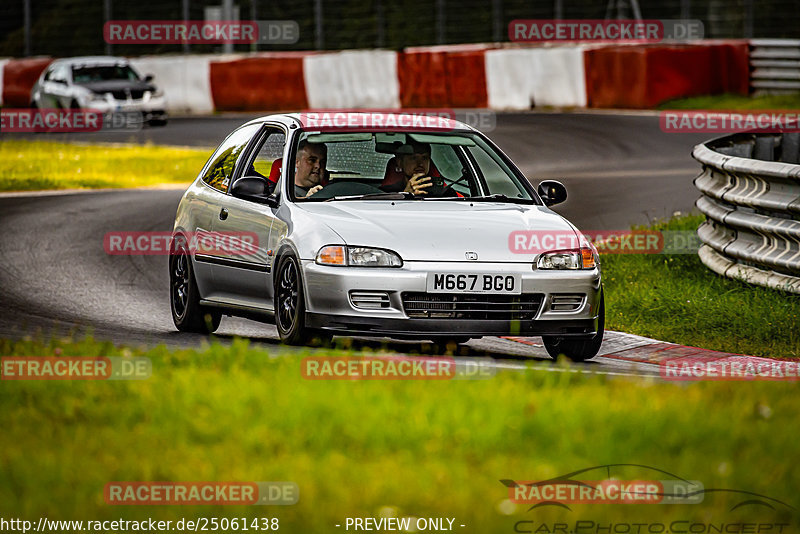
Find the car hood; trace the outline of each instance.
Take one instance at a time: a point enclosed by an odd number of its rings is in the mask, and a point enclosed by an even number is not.
[[[404,261],[465,261],[466,252],[476,252],[478,262],[530,262],[538,254],[513,252],[509,240],[512,233],[521,231],[556,232],[560,235],[577,235],[569,222],[544,206],[477,202],[451,201],[337,201],[320,203],[303,203],[299,205],[318,223],[324,224],[343,238],[347,244],[390,249],[400,254]]]
[[[155,87],[147,82],[141,81],[119,80],[109,80],[105,81],[76,84],[98,94],[115,91],[132,90],[154,91]]]

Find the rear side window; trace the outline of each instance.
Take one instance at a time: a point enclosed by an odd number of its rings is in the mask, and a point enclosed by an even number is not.
[[[202,179],[207,184],[221,192],[226,193],[238,159],[252,137],[260,128],[261,124],[253,124],[239,129],[232,133],[220,146],[212,156],[211,161]]]

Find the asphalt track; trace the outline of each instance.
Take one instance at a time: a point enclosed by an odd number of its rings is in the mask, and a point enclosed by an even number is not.
[[[108,256],[102,248],[103,235],[109,230],[146,231],[170,230],[181,191],[165,189],[0,195],[0,337],[93,332],[96,338],[132,345],[199,346],[207,337],[176,332],[170,317],[166,256]],[[496,129],[488,133],[534,183],[546,178],[561,178],[569,190],[569,201],[556,209],[584,230],[623,229],[677,212],[690,212],[698,195],[691,182],[699,167],[689,156],[692,147],[705,138],[702,134],[666,134],[660,130],[657,116],[645,114],[583,113],[519,113],[498,115]],[[38,135],[27,138],[98,142],[129,142],[214,147],[231,129],[251,118],[245,115],[173,119],[168,126],[133,132],[105,132],[72,136]],[[496,337],[471,341],[467,346],[470,355],[494,357],[499,367],[521,367],[522,358],[548,359],[537,337],[527,345]],[[238,335],[268,346],[278,345],[274,326],[226,316],[216,336],[224,341]],[[611,374],[657,375],[657,365],[602,356],[577,368]],[[609,332],[601,355],[642,341]],[[420,342],[390,342],[387,347],[397,352],[420,352]],[[387,341],[357,340],[356,345],[378,346]]]

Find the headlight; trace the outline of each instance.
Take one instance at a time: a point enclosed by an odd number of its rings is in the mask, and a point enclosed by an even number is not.
[[[590,247],[584,247],[580,249],[557,251],[545,253],[540,256],[537,261],[537,268],[545,270],[567,270],[592,269],[596,267],[598,262],[596,254]]]
[[[165,96],[163,90],[159,89],[156,89],[150,93],[151,98],[157,98]]]
[[[366,267],[402,267],[402,261],[399,255],[391,251],[382,249],[363,247],[350,247],[339,245],[330,245],[321,248],[316,257],[316,263],[322,265]]]

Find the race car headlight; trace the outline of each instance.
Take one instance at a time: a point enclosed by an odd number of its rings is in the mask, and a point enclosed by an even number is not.
[[[402,267],[402,261],[399,255],[391,251],[382,249],[363,247],[349,247],[338,245],[330,245],[321,248],[316,257],[316,263],[322,265],[348,266],[365,267]]]
[[[584,247],[580,249],[557,251],[545,253],[540,256],[537,261],[537,269],[550,270],[567,270],[592,269],[596,267],[597,261],[595,253],[591,248]]]

